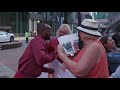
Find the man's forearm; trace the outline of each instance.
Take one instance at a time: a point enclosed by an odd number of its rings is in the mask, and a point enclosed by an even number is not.
[[[55,52],[57,51],[53,52],[44,56],[43,55],[44,62],[43,60],[44,64],[52,62],[53,60],[57,58],[57,52]]]
[[[46,72],[51,74],[54,73],[54,70],[50,68],[44,67],[43,68],[42,72]]]

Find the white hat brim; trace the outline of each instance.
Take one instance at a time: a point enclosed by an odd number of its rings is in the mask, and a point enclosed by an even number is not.
[[[100,33],[100,32],[94,30],[90,30],[83,28],[79,26],[78,28],[77,26],[77,29],[84,32],[89,34],[98,36],[102,36]]]

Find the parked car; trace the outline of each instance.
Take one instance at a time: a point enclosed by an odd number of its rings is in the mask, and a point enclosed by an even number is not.
[[[0,42],[13,42],[15,37],[13,33],[4,31],[0,31]]]

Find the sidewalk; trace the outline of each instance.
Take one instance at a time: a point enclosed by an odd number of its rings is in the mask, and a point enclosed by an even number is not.
[[[27,46],[27,44],[25,42],[25,37],[15,37],[15,41],[16,40],[22,41],[22,45],[23,43],[22,47],[12,49],[4,50],[0,50],[0,78],[13,78],[18,66],[18,63],[19,59],[23,53],[25,49]],[[31,37],[30,36],[29,41],[33,38],[35,37]]]
[[[15,40],[19,40],[22,41],[22,47],[11,49],[5,50],[1,50],[0,53],[0,78],[13,78],[15,74],[15,73],[17,70],[18,66],[18,62],[20,58],[28,44],[25,42],[25,37],[16,37]],[[48,73],[43,73],[37,78],[48,78]],[[30,37],[29,41],[33,38],[35,37]],[[44,66],[48,67],[47,64]]]
[[[0,64],[0,78],[13,78],[15,74],[15,71],[11,69],[5,65],[1,63]]]
[[[15,40],[21,40],[19,41],[24,40],[25,40],[25,37],[15,37]],[[35,37],[29,37],[30,40],[34,38]]]

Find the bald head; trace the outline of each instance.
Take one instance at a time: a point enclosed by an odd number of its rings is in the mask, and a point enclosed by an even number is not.
[[[51,26],[47,24],[38,24],[37,29],[37,34],[42,36],[44,39],[49,40],[51,35]]]
[[[43,24],[39,23],[37,27],[37,31],[38,35],[39,35],[43,34],[45,30],[51,30],[51,27],[47,24],[45,24],[41,23]]]

